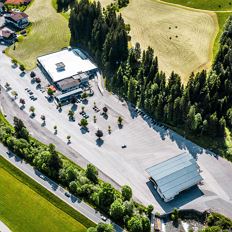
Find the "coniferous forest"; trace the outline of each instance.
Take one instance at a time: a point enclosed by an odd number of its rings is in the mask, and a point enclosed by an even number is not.
[[[228,19],[225,29],[220,42],[220,48],[210,72],[202,71],[196,74],[192,73],[187,84],[184,86],[181,81],[181,77],[173,71],[170,76],[166,76],[158,67],[158,60],[153,49],[149,47],[143,52],[137,42],[134,47],[129,48],[128,45],[130,39],[129,32],[130,25],[126,25],[121,15],[116,13],[113,4],[102,10],[99,2],[82,0],[75,3],[72,8],[69,22],[72,38],[71,44],[75,46],[79,46],[87,50],[95,59],[101,68],[106,79],[106,84],[107,88],[143,110],[158,121],[167,124],[172,127],[179,128],[191,135],[197,137],[206,136],[212,138],[223,138],[225,135],[225,128],[232,129],[232,21],[232,17]],[[231,154],[226,153],[227,158],[231,159]]]

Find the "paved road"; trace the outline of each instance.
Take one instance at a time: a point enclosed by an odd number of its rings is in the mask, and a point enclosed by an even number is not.
[[[4,223],[0,221],[0,232],[11,232],[11,231]]]
[[[76,197],[71,194],[68,198],[65,194],[67,191],[56,183],[50,179],[34,168],[30,165],[26,163],[18,157],[16,156],[5,147],[1,144],[0,145],[0,156],[1,156],[7,160],[13,165],[19,169],[38,183],[55,195],[72,207],[76,210],[78,211],[95,223],[104,222],[101,218],[102,215],[97,211]],[[113,223],[112,223],[117,231],[120,232],[124,230],[117,225]],[[111,223],[111,219],[107,219],[105,223]]]

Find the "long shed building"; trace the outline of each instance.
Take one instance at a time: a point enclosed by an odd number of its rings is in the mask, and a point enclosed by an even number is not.
[[[203,179],[199,173],[199,167],[194,158],[190,154],[185,152],[172,158],[148,168],[147,171],[150,176],[150,179],[160,196],[167,202],[173,199],[177,195],[181,192],[201,182]]]

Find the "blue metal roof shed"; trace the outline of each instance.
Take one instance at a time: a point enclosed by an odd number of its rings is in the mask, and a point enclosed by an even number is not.
[[[199,175],[199,168],[194,158],[190,154],[185,152],[172,158],[151,167],[147,169],[147,171],[151,178],[151,180],[154,184],[160,196],[167,202],[171,200],[182,191],[187,189],[197,184],[204,179]]]

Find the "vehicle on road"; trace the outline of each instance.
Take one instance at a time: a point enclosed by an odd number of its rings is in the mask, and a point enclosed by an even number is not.
[[[127,147],[124,143],[124,145],[122,145],[122,149],[126,148]]]
[[[72,196],[71,195],[69,192],[65,192],[65,196],[68,197]]]
[[[107,219],[104,215],[101,215],[101,219],[104,221],[108,220]]]

